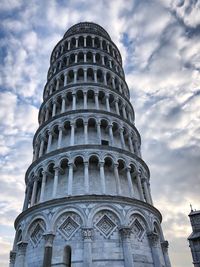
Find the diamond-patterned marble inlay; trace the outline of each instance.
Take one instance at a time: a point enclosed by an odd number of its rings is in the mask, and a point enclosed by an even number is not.
[[[39,243],[42,238],[44,231],[42,227],[41,227],[39,223],[38,223],[33,230],[30,236],[32,242],[35,247],[38,243]]]
[[[101,232],[99,233],[102,233],[105,237],[109,237],[113,232],[116,228],[117,226],[107,215],[103,215],[103,218],[102,216],[98,222],[97,222],[95,226],[97,227],[95,228]]]
[[[145,232],[145,230],[141,224],[138,219],[135,219],[135,220],[132,225],[133,231],[133,232],[138,238],[140,241],[143,237]]]
[[[69,216],[60,226],[58,229],[61,234],[67,239],[70,239],[75,232],[79,229],[80,225],[74,220]]]

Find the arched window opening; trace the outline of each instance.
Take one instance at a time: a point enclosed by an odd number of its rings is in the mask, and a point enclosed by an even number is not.
[[[94,74],[93,69],[89,68],[87,71],[87,81],[94,81]]]
[[[76,39],[74,38],[72,38],[71,43],[71,48],[75,48],[76,43]]]
[[[95,47],[96,48],[100,48],[100,43],[99,38],[95,37],[94,41]]]
[[[102,71],[101,70],[97,70],[97,82],[102,83],[103,83],[104,80]]]
[[[84,45],[84,37],[82,36],[80,36],[78,40],[78,47],[83,47]]]
[[[88,47],[92,47],[92,40],[91,36],[87,36],[86,41],[86,46]]]
[[[69,60],[69,64],[73,64],[75,61],[75,55],[73,54],[71,54]]]
[[[78,55],[78,63],[83,62],[84,62],[84,56],[83,52],[80,52]]]
[[[68,72],[67,81],[69,83],[70,83],[74,81],[74,74],[73,70],[71,70]]]
[[[107,51],[106,41],[104,39],[102,43],[103,49],[105,51]]]
[[[78,81],[83,81],[84,79],[84,73],[83,69],[79,69],[77,75],[78,73],[77,78]]]
[[[62,266],[67,267],[71,267],[71,261],[72,255],[71,255],[72,253],[71,248],[70,246],[66,246],[64,249],[63,261],[64,265]]]
[[[101,64],[101,57],[99,53],[98,52],[95,56],[96,60],[96,63]]]
[[[87,63],[93,63],[93,56],[91,52],[88,52],[87,55]]]

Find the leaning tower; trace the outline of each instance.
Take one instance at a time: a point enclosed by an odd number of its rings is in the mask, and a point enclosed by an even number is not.
[[[26,173],[25,177],[26,189],[23,210],[15,222],[16,235],[12,251],[10,253],[10,267],[101,267],[105,266],[126,267],[171,267],[168,255],[168,243],[164,238],[161,227],[161,214],[153,205],[150,190],[150,174],[147,166],[141,157],[140,148],[141,141],[139,133],[134,124],[135,117],[133,108],[130,102],[129,89],[125,79],[120,52],[106,31],[100,26],[94,23],[83,22],[73,26],[67,31],[62,39],[55,47],[51,55],[50,64],[43,96],[43,101],[39,113],[39,127],[35,134],[33,141],[33,161]]]

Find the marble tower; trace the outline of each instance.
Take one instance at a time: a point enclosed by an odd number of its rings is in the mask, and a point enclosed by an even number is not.
[[[12,251],[10,253],[10,267],[101,267],[105,266],[126,267],[171,267],[168,255],[168,243],[164,238],[161,227],[161,214],[153,205],[150,189],[150,175],[148,167],[142,159],[140,150],[141,140],[140,135],[134,123],[135,119],[134,110],[130,102],[130,95],[128,86],[126,82],[120,52],[106,31],[100,26],[94,23],[84,22],[70,27],[62,39],[54,48],[50,60],[50,65],[39,114],[39,127],[33,138],[33,161],[25,175],[26,190],[23,211],[16,219],[15,224],[16,234]]]

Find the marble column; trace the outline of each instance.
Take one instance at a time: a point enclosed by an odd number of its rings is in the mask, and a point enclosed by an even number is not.
[[[38,182],[36,178],[35,179],[33,186],[32,194],[31,198],[31,202],[30,206],[32,207],[35,203],[36,199],[37,188]]]
[[[168,248],[169,244],[167,240],[163,240],[165,241],[161,242],[161,245],[163,253],[165,264],[166,267],[171,267],[171,265],[168,253]]]
[[[84,164],[84,178],[85,192],[87,195],[89,192],[89,170],[88,169],[89,165],[88,161],[85,161]]]
[[[132,169],[129,167],[126,168],[127,175],[128,185],[130,193],[130,196],[133,197],[134,197],[134,191],[132,179],[130,171]]]
[[[104,162],[99,162],[100,168],[100,174],[101,184],[102,194],[105,194],[106,190],[105,183],[105,179],[104,166]]]
[[[114,143],[113,134],[112,124],[110,124],[108,125],[109,131],[110,143],[112,147]]]
[[[59,169],[58,167],[54,167],[54,171],[55,171],[54,175],[53,188],[52,194],[52,198],[56,198],[57,190],[58,183]]]
[[[39,157],[41,157],[43,155],[44,145],[44,138],[42,135],[41,140],[39,153]]]
[[[40,202],[43,202],[44,200],[44,192],[46,184],[46,175],[47,175],[46,171],[42,171],[42,182],[41,191],[40,198]]]
[[[35,145],[35,149],[34,152],[33,161],[37,160],[39,151],[39,145],[36,141]]]
[[[96,55],[97,54],[93,53],[93,63],[96,63]]]
[[[74,93],[72,93],[72,99],[73,97],[72,102],[72,110],[76,110],[76,94]]]
[[[62,139],[63,129],[62,125],[59,125],[58,128],[59,132],[58,136],[58,140],[57,149],[60,149],[62,144]]]
[[[126,110],[125,109],[125,105],[123,103],[122,107],[123,117],[125,119],[127,119]]]
[[[49,118],[49,108],[47,106],[45,116],[45,123]]]
[[[67,84],[67,73],[65,73],[64,76],[64,86],[68,85]]]
[[[65,112],[65,108],[66,104],[65,95],[60,96],[62,97],[62,102],[61,109],[61,113],[64,113]]]
[[[123,251],[124,263],[124,267],[134,267],[133,257],[131,245],[130,238],[131,232],[131,228],[127,226],[123,226],[119,228],[119,230],[122,242]]]
[[[132,142],[131,133],[128,133],[128,137],[129,147],[131,152],[134,153],[133,143]]]
[[[115,107],[117,115],[120,115],[119,108],[118,100],[119,101],[117,98],[115,101]]]
[[[52,140],[52,132],[49,128],[48,132],[48,136],[47,149],[47,153],[49,153],[51,148]]]
[[[96,92],[94,93],[95,97],[95,107],[98,111],[99,109],[99,105],[98,92]]]
[[[43,263],[43,267],[51,267],[52,258],[52,254],[53,242],[55,235],[51,232],[49,233],[47,233],[43,235],[45,240],[45,247],[44,256]]]
[[[84,122],[84,140],[85,144],[88,144],[88,122]]]
[[[94,73],[94,82],[97,83],[97,70],[95,68]]]
[[[101,122],[97,122],[97,135],[99,142],[100,145],[101,143]]]
[[[139,171],[136,175],[136,179],[139,192],[140,198],[141,201],[145,201],[143,193],[142,185],[141,180],[141,174]]]
[[[87,69],[84,69],[84,82],[87,82]]]
[[[61,80],[57,79],[56,87],[56,91],[60,89],[59,88],[60,81]]]
[[[109,99],[109,95],[105,95],[106,101],[106,108],[109,113],[110,111]]]
[[[87,92],[85,92],[87,91],[83,92],[84,100],[84,109],[87,109]]]
[[[147,184],[147,179],[146,178],[142,178],[142,181],[144,189],[146,199],[147,203],[151,204],[151,199],[150,198],[148,189]]]
[[[71,162],[72,163],[68,163],[69,168],[68,183],[68,194],[69,196],[72,195],[72,191],[73,177],[73,163]]]
[[[53,118],[56,114],[56,102],[57,101],[53,100],[53,105],[52,116]]]
[[[76,38],[76,40],[75,47],[78,48],[78,38]]]
[[[16,252],[14,251],[10,251],[9,258],[9,267],[14,267],[16,258]]]
[[[70,145],[73,146],[74,144],[75,128],[75,123],[73,122],[70,123],[71,129],[71,134],[70,141]]]
[[[74,70],[74,83],[78,82],[77,81],[77,72],[78,71]]]
[[[84,36],[84,47],[86,47],[86,36]]]
[[[93,229],[88,227],[83,227],[82,229],[83,245],[83,266],[86,267],[92,267],[92,245],[93,233]]]
[[[159,241],[159,237],[157,233],[153,232],[151,232],[147,233],[147,234],[151,248],[153,261],[154,262],[154,266],[157,267],[161,267],[162,265],[162,263],[160,259]]]
[[[116,181],[116,187],[118,196],[119,195],[121,195],[121,185],[119,176],[118,167],[118,163],[115,163],[114,166],[114,173]]]
[[[125,147],[124,134],[123,136],[124,129],[123,128],[119,128],[120,135],[121,145],[122,149],[126,148]]]
[[[17,266],[21,267],[25,267],[25,261],[26,251],[28,243],[28,242],[25,241],[21,241],[17,243],[18,250],[17,255]]]
[[[25,194],[25,198],[23,207],[23,211],[26,211],[24,210],[28,209],[28,207],[31,191],[31,187],[28,183]]]

